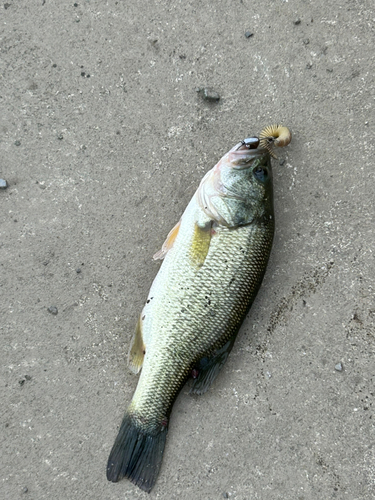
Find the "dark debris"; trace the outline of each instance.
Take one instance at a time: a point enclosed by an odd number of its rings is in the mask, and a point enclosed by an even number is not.
[[[220,99],[220,95],[215,91],[211,88],[207,87],[201,87],[203,88],[198,88],[197,91],[205,101],[210,102],[218,102]]]

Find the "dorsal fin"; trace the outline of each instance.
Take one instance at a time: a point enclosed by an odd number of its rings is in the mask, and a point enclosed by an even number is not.
[[[208,357],[202,358],[196,368],[198,372],[198,374],[189,393],[200,395],[205,393],[219,373],[222,367],[225,363],[234,344],[237,332],[226,343],[222,348],[218,350],[212,355]]]

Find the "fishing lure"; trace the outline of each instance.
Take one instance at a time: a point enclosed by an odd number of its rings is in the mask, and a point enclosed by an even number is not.
[[[277,158],[277,157],[272,149],[273,146],[279,147],[283,147],[288,145],[291,141],[292,136],[290,130],[286,127],[279,124],[276,124],[265,127],[259,135],[260,143],[260,147],[268,150],[270,154],[273,158]]]

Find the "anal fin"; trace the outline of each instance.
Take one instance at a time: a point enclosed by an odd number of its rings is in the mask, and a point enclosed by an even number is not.
[[[225,363],[234,344],[236,336],[235,334],[222,348],[216,351],[214,355],[207,357],[201,359],[197,367],[198,374],[189,393],[200,395],[205,393],[208,389],[219,373],[222,367]]]
[[[129,367],[134,373],[138,373],[142,367],[146,348],[143,339],[142,331],[141,318],[139,318],[136,326],[136,330],[133,338],[131,344],[128,356],[128,363]]]

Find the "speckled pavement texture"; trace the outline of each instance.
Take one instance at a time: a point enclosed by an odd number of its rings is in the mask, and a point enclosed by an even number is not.
[[[9,186],[0,190],[1,476],[1,499],[122,499],[351,500],[371,500],[375,497],[374,392],[375,374],[374,89],[374,6],[372,0],[316,1],[246,0],[205,2],[191,1],[10,0],[0,4],[0,176]],[[205,396],[192,398],[184,387],[174,407],[160,478],[149,496],[126,480],[113,484],[105,479],[106,462],[123,414],[138,381],[126,367],[126,357],[135,322],[159,265],[151,259],[179,218],[205,172],[236,142],[280,121],[293,131],[293,142],[274,163],[276,237],[265,280],[223,371]],[[218,102],[206,102],[196,88],[208,87],[221,96]]]

